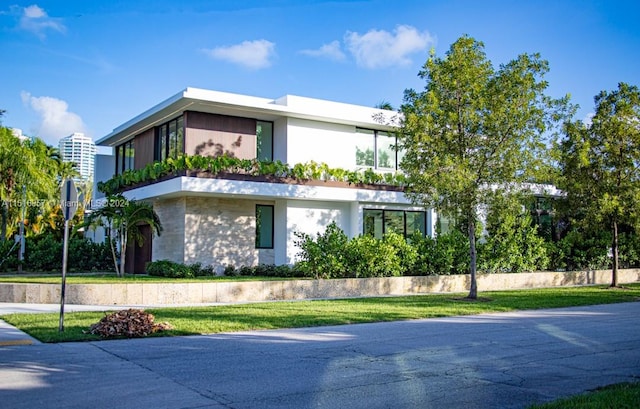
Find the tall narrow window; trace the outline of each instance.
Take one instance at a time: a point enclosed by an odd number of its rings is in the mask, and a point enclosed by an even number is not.
[[[411,237],[415,233],[419,232],[424,236],[426,232],[426,216],[425,212],[417,211],[409,211],[405,213],[406,224],[405,231],[406,237]]]
[[[116,147],[116,174],[120,174],[126,170],[133,170],[135,167],[135,149],[134,140],[132,139]]]
[[[269,161],[273,160],[273,122],[257,121],[256,124],[257,150],[256,154],[256,158],[261,161]]]
[[[381,239],[384,233],[383,220],[383,210],[370,210],[366,209],[363,211],[364,225],[364,233],[372,236],[376,238]]]
[[[164,160],[170,157],[172,158],[176,158],[184,152],[184,120],[182,116],[161,125],[156,128],[155,160]]]
[[[356,166],[361,166],[374,167],[375,163],[375,131],[371,130],[358,128],[356,133],[355,152],[356,157],[355,158]]]
[[[256,248],[264,248],[271,249],[273,248],[274,228],[274,206],[270,205],[256,205],[256,231],[255,244]]]
[[[378,131],[376,137],[377,157],[376,155],[377,168],[392,169],[397,169],[396,152],[396,138],[387,132]]]

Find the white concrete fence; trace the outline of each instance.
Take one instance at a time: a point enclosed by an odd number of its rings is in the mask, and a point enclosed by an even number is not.
[[[225,303],[290,300],[409,295],[435,293],[452,293],[468,291],[470,278],[468,274],[447,276],[426,276],[316,280],[303,279],[297,280],[224,282],[166,283],[67,284],[65,298],[66,304],[95,305],[155,305],[172,304],[183,305],[209,303]],[[609,284],[611,280],[611,270],[597,270],[576,272],[542,272],[507,274],[478,274],[478,292],[501,290],[602,284]],[[61,286],[57,284],[0,283],[0,302],[19,303],[59,303]],[[640,269],[625,269],[619,271],[619,283],[629,283],[640,282]]]

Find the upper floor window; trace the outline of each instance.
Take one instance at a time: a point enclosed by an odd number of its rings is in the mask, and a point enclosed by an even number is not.
[[[256,121],[256,137],[257,139],[256,144],[257,150],[256,154],[256,158],[261,161],[269,161],[273,160],[273,123],[264,121]]]
[[[356,128],[356,132],[355,161],[357,166],[363,166],[381,169],[397,170],[402,154],[397,147],[397,138],[394,134],[384,131],[380,131],[360,128]]]
[[[135,157],[135,153],[134,140],[132,139],[116,147],[116,169],[115,173],[120,174],[126,170],[131,170],[135,169],[135,165],[134,161]]]
[[[164,160],[168,158],[175,158],[184,153],[184,122],[183,115],[179,117],[161,125],[156,128],[156,141],[155,145],[156,149],[155,154],[155,160]]]

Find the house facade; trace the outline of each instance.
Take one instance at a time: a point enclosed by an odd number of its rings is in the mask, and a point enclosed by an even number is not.
[[[289,181],[231,177],[210,177],[184,174],[126,190],[127,198],[151,202],[164,227],[162,235],[152,238],[149,230],[143,248],[131,247],[129,271],[142,272],[147,261],[165,259],[187,264],[196,262],[213,266],[220,272],[226,265],[293,264],[297,260],[296,231],[315,235],[333,221],[351,238],[364,233],[381,237],[387,230],[410,235],[416,230],[431,236],[434,215],[431,210],[412,205],[401,190],[382,185],[366,186],[326,181]],[[115,129],[109,134],[97,141],[97,145],[114,147],[115,155],[96,157],[96,183],[128,170],[142,169],[150,163],[184,155],[220,156],[283,162],[290,166],[313,162],[347,170],[371,170],[381,173],[397,173],[402,152],[397,151],[393,125],[395,112],[354,105],[289,95],[274,100],[193,88],[188,88]]]

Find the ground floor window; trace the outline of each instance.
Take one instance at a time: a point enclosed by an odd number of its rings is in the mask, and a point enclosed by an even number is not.
[[[427,233],[426,212],[421,211],[388,210],[376,209],[364,209],[363,214],[363,233],[380,239],[386,232],[394,232],[408,238],[416,232],[420,232],[423,236]]]
[[[256,233],[255,242],[256,248],[262,248],[273,249],[274,225],[274,206],[270,205],[256,205]]]

